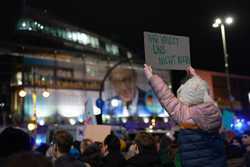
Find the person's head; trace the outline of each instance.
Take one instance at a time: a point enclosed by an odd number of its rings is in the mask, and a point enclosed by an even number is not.
[[[142,154],[149,152],[155,152],[157,151],[156,147],[156,143],[154,138],[151,134],[143,132],[141,132],[137,134],[135,138],[135,142],[139,153]]]
[[[135,95],[136,87],[136,74],[134,70],[133,69],[123,68],[117,68],[113,70],[110,76],[110,80],[116,92],[124,102],[128,102],[132,101]]]
[[[177,98],[182,102],[187,105],[194,105],[206,102],[211,102],[212,100],[212,99],[209,94],[209,89],[207,83],[199,77],[195,76],[190,78],[183,84],[178,88],[177,93]]]
[[[73,138],[71,134],[65,130],[59,130],[55,133],[54,138],[54,148],[55,156],[57,157],[63,154],[65,154],[69,153],[71,147],[73,143]]]
[[[120,140],[113,134],[111,134],[107,136],[104,141],[104,146],[106,150],[106,151],[111,152],[115,152],[120,151]]]
[[[92,140],[88,139],[83,139],[83,140],[80,145],[80,150],[81,154],[83,154],[86,148],[93,143]]]
[[[83,161],[88,163],[89,164],[91,165],[89,166],[100,166],[102,162],[102,157],[101,148],[97,143],[93,143],[93,144],[88,145],[83,154]]]
[[[95,145],[96,143],[99,147],[102,155],[105,155],[107,152],[107,146],[105,146],[103,142],[95,142]]]
[[[244,134],[242,136],[242,140],[241,138],[243,145],[248,146],[250,146],[250,131],[248,131],[244,132]]]
[[[0,137],[0,157],[7,157],[15,153],[26,151],[30,151],[32,149],[31,140],[29,134],[20,129],[11,127],[8,127],[1,132]]]
[[[19,153],[11,156],[8,160],[6,167],[51,167],[53,166],[51,161],[44,156],[40,154],[36,154],[32,152],[22,152],[24,153]]]
[[[236,146],[241,147],[242,143],[241,140],[241,138],[237,136],[238,137],[234,137],[231,142],[232,145]]]

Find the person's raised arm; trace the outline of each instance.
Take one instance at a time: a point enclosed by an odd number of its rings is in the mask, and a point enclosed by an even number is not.
[[[190,66],[189,67],[188,66],[186,70],[187,74],[188,75],[192,77],[195,76],[198,76],[195,70]]]
[[[147,79],[150,80],[153,74],[151,66],[149,66],[146,64],[144,64],[144,73]]]
[[[144,71],[145,75],[149,82],[152,88],[156,94],[161,104],[169,113],[173,118],[173,119],[177,121],[177,123],[182,123],[183,121],[190,120],[189,107],[186,105],[180,102],[175,96],[165,83],[158,75],[153,75],[153,72],[151,67],[146,64],[144,66]]]

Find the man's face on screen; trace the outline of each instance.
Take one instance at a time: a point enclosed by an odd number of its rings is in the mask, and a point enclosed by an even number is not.
[[[133,100],[135,93],[135,84],[130,81],[125,81],[115,84],[114,85],[115,90],[120,97],[124,102],[129,102]]]
[[[131,71],[126,71],[129,69],[127,69],[123,71],[116,71],[116,72],[112,74],[111,82],[118,96],[125,102],[131,102],[133,99],[135,95],[136,87],[136,79]]]

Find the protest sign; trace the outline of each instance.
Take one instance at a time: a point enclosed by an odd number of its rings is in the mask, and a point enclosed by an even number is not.
[[[144,32],[144,40],[145,54],[146,64],[150,65],[154,68],[158,69],[177,70],[183,70],[187,68],[191,63],[190,58],[189,39],[188,37],[172,35],[160,34],[156,33]]]
[[[107,135],[109,135],[111,132],[111,126],[101,125],[87,125],[85,128],[84,135],[84,139],[90,139],[94,141],[103,142]]]

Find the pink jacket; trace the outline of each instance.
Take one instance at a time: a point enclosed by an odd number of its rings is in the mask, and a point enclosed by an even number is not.
[[[153,75],[150,79],[150,83],[159,100],[162,105],[168,112],[171,116],[178,124],[187,123],[195,124],[201,129],[209,131],[212,130],[217,130],[220,128],[221,124],[221,114],[219,109],[216,105],[215,103],[204,103],[192,106],[189,106],[184,104],[179,100],[178,100],[165,83],[159,76],[155,75]]]

